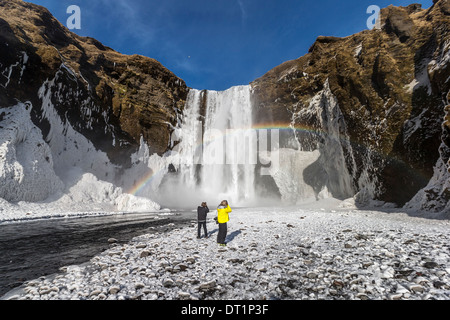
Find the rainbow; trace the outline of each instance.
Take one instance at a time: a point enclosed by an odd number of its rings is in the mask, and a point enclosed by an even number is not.
[[[125,193],[131,194],[135,196],[138,196],[141,191],[145,188],[145,186],[158,176],[165,173],[165,170],[161,170],[157,172],[152,172],[154,171],[150,169],[150,171],[140,179],[134,183],[133,187]]]

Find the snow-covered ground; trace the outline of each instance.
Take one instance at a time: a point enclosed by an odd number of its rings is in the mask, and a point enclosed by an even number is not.
[[[196,223],[165,234],[142,235],[123,245],[112,244],[110,249],[100,254],[84,265],[63,267],[62,273],[28,282],[23,288],[9,294],[7,298],[22,299],[236,299],[450,299],[450,222],[446,220],[434,220],[408,216],[404,213],[387,213],[336,207],[337,201],[326,200],[289,208],[234,208],[228,227],[228,246],[222,247],[216,244],[217,226],[212,219],[215,213],[210,213],[208,227],[210,238],[196,239]]]
[[[0,223],[9,222],[15,222],[39,219],[86,216],[112,214],[120,214],[126,212],[166,212],[166,209],[161,210],[160,205],[147,198],[138,197],[123,192],[122,188],[119,188],[110,183],[97,179],[93,174],[80,172],[76,167],[71,170],[78,173],[74,175],[73,183],[69,183],[66,188],[43,201],[37,202],[29,202],[21,201],[16,203],[8,202],[0,197]]]

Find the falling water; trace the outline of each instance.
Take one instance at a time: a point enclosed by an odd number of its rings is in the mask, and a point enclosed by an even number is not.
[[[194,201],[198,204],[202,201],[209,201],[213,203],[226,199],[235,204],[244,205],[255,198],[255,172],[257,161],[257,132],[252,129],[252,110],[249,86],[237,86],[224,91],[210,91],[190,90],[184,112],[183,124],[174,132],[174,138],[180,143],[174,148],[174,152],[177,156],[173,164],[176,172],[168,175],[162,185],[162,197],[169,190],[171,194],[180,193],[185,195],[189,202]],[[169,197],[165,197],[163,203],[171,203]]]

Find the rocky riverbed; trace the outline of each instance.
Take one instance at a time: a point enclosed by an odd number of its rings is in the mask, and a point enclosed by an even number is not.
[[[190,226],[176,229],[168,234],[150,234],[137,237],[127,244],[116,244],[112,238],[110,248],[84,265],[63,267],[59,274],[30,281],[19,290],[3,297],[9,299],[93,299],[143,299],[147,300],[198,299],[273,299],[344,300],[450,299],[450,222],[445,220],[435,220],[411,217],[403,213],[387,213],[372,211],[316,209],[312,210],[278,208],[234,209],[228,227],[228,243],[225,248],[216,244],[217,226],[212,219],[208,223],[209,239],[196,239],[196,222]]]

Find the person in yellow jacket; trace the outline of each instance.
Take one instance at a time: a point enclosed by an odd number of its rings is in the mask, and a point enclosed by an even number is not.
[[[229,213],[232,212],[227,200],[223,200],[220,204],[217,209],[218,214],[217,219],[217,221],[219,225],[219,230],[217,238],[217,243],[221,245],[221,246],[225,246],[226,245],[225,241],[227,233],[227,223],[229,220]]]

